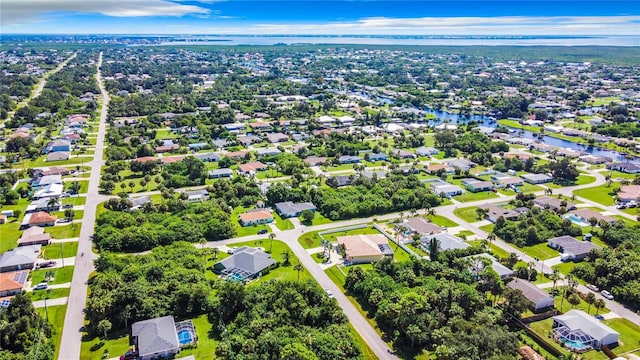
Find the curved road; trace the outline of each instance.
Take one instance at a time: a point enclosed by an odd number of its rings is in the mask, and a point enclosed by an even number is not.
[[[87,298],[87,283],[89,276],[94,269],[93,262],[97,257],[92,251],[92,244],[90,238],[94,231],[96,208],[99,202],[103,201],[103,197],[99,195],[98,190],[100,178],[100,173],[103,162],[103,155],[109,97],[103,83],[100,68],[102,61],[102,51],[98,59],[96,78],[103,98],[94,159],[85,165],[91,166],[91,170],[86,203],[84,208],[83,227],[81,228],[75,265],[67,307],[58,358],[62,360],[80,359],[80,354],[82,331],[84,324],[84,310]]]

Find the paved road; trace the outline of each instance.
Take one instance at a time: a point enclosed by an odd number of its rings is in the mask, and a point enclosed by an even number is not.
[[[97,204],[104,199],[98,192],[101,167],[103,163],[104,140],[105,136],[109,97],[102,80],[100,69],[102,62],[102,53],[100,53],[96,76],[103,99],[103,103],[98,130],[94,160],[86,164],[91,166],[87,198],[84,210],[83,225],[80,233],[78,250],[68,303],[58,358],[66,360],[79,359],[80,354],[82,331],[84,324],[84,310],[87,298],[87,283],[90,273],[94,270],[93,261],[97,256],[93,253],[90,238],[94,231]]]
[[[28,104],[31,100],[39,96],[45,87],[47,78],[52,75],[58,72],[72,60],[76,57],[77,53],[75,53],[61,63],[55,68],[44,75],[39,82],[34,92],[30,96],[30,97],[24,100],[16,106],[14,111],[9,112],[7,119],[11,119],[17,110]]]

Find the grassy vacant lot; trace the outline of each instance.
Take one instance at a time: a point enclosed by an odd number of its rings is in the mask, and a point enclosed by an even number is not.
[[[61,205],[65,205],[70,204],[74,206],[85,205],[86,201],[86,197],[82,196],[83,197],[77,196],[73,196],[68,198],[63,198],[61,202]]]
[[[471,192],[466,192],[461,195],[455,196],[454,199],[461,202],[469,202],[483,200],[490,199],[498,197],[499,196],[490,191],[487,192],[479,192],[475,193]]]
[[[542,260],[550,259],[551,258],[560,256],[559,252],[549,247],[546,242],[542,243],[533,246],[529,246],[522,248],[518,248],[526,254],[532,257]]]
[[[70,288],[58,288],[60,289],[55,289],[39,290],[26,293],[29,298],[33,301],[45,300],[45,298],[49,299],[60,298],[69,296]]]
[[[45,232],[50,233],[53,238],[58,239],[62,239],[78,237],[80,233],[81,228],[81,224],[77,223],[73,225],[70,224],[50,227],[45,228]]]
[[[321,214],[318,212],[316,212],[311,225],[313,226],[325,224],[332,223],[333,221],[325,217]],[[299,219],[302,223],[302,219],[300,216]]]
[[[119,330],[117,331],[113,331],[108,334],[108,338],[103,342],[102,346],[99,345],[101,342],[100,338],[84,333],[82,337],[81,350],[80,358],[88,360],[98,360],[103,359],[104,350],[108,352],[109,358],[122,356],[130,347],[129,342],[128,330]]]
[[[464,208],[458,208],[453,211],[454,215],[467,222],[471,223],[476,222],[481,220],[479,219],[478,219],[476,211],[477,207],[468,207]]]
[[[21,222],[13,218],[9,218],[9,222],[5,224],[0,225],[0,237],[3,241],[0,241],[0,253],[3,253],[13,248],[17,245],[17,241],[21,235],[22,231],[19,230],[20,224]]]
[[[319,235],[318,236],[318,231],[311,231],[313,232],[309,232],[305,233],[298,238],[298,242],[301,244],[303,248],[307,249],[319,247],[321,239]]]
[[[49,284],[61,284],[71,282],[74,269],[74,266],[67,266],[63,268],[45,269],[37,270],[31,272],[31,280],[32,284],[36,284],[44,282],[45,274],[49,271],[53,273],[53,277]]]
[[[609,187],[605,184],[599,186],[583,189],[578,190],[574,191],[575,196],[576,195],[598,203],[603,205],[610,206],[614,204],[613,193],[614,186]]]
[[[294,226],[290,219],[284,219],[279,216],[276,212],[273,212],[274,217],[275,221],[275,224],[278,229],[283,231],[286,230],[294,229]]]
[[[428,220],[435,224],[439,226],[450,227],[455,227],[459,225],[459,224],[447,218],[440,215],[434,215],[436,216],[427,217],[427,221]]]
[[[43,255],[44,259],[55,259],[72,257],[76,256],[78,247],[78,242],[64,242],[62,243],[53,244],[47,245],[42,247]]]
[[[61,336],[63,328],[63,324],[66,312],[67,305],[61,305],[57,306],[48,306],[45,312],[45,308],[37,308],[36,311],[42,316],[48,319],[53,328],[52,340],[55,345],[55,358],[58,358],[57,354],[59,350]]]

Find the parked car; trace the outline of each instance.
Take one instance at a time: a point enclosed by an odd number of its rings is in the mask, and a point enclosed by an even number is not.
[[[600,289],[596,286],[592,284],[588,284],[586,287],[591,290],[595,292],[598,292],[599,290]]]
[[[606,290],[602,290],[601,292],[602,296],[609,300],[614,300],[614,298],[612,294]]]
[[[269,232],[265,229],[263,229],[257,232],[259,233],[256,234],[261,235],[266,234]]]
[[[228,250],[227,251],[228,254],[234,254],[235,252],[235,250],[236,252],[238,248],[237,247],[233,247]]]
[[[616,209],[625,209],[628,207],[624,204],[617,204],[616,207]]]
[[[38,266],[40,268],[45,268],[52,267],[56,265],[56,262],[54,261],[44,261],[46,262],[39,263]]]
[[[631,201],[627,203],[627,207],[629,208],[633,208],[637,207],[637,203],[635,201]]]
[[[327,289],[325,289],[325,291],[327,295],[329,298],[333,298],[334,296],[331,290]]]
[[[48,284],[43,282],[44,283],[41,283],[37,285],[32,289],[34,290],[44,290],[48,289]]]
[[[63,207],[64,209],[73,208],[73,205],[71,204],[64,204]]]

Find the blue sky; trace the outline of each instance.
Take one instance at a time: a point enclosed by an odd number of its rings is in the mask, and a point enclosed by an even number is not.
[[[361,0],[343,1],[324,1],[302,0],[295,1],[185,0],[2,0],[0,32],[5,33],[72,33],[95,34],[408,34],[431,35],[636,35],[640,38],[640,1],[526,1],[522,0],[500,1],[365,1]]]

